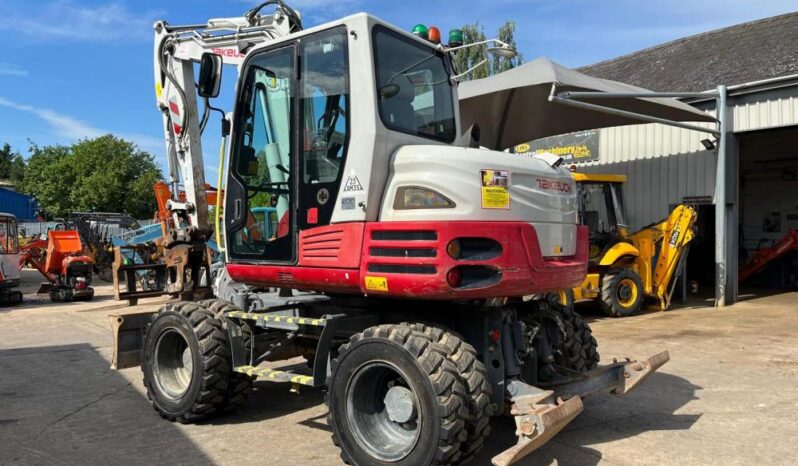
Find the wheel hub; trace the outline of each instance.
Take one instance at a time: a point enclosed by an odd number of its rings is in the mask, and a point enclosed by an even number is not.
[[[347,418],[352,433],[357,443],[373,457],[386,462],[393,462],[401,460],[409,455],[417,444],[421,431],[422,415],[418,408],[417,396],[405,376],[395,365],[382,361],[374,361],[361,366],[350,379],[346,390]]]
[[[193,373],[193,359],[191,349],[184,337],[178,331],[170,329],[159,336],[155,349],[154,368],[154,378],[161,392],[169,398],[178,399],[188,391]]]
[[[619,296],[622,300],[626,301],[630,299],[631,295],[631,289],[628,285],[624,284],[622,284],[619,288]]]
[[[406,423],[416,418],[416,407],[410,390],[402,386],[393,386],[388,391],[384,399],[384,403],[390,420],[396,423]]]

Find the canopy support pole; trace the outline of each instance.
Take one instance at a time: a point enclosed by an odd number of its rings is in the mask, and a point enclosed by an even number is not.
[[[727,100],[727,88],[721,84],[715,91],[705,92],[638,92],[620,93],[569,91],[557,92],[557,84],[553,83],[549,97],[549,101],[575,107],[653,123],[657,123],[714,135],[717,139],[717,161],[715,195],[715,267],[716,271],[715,294],[715,306],[721,307],[733,304],[736,300],[738,292],[738,264],[737,253],[738,237],[737,224],[738,220],[737,191],[738,167],[733,126]],[[717,129],[642,114],[582,101],[577,99],[590,99],[594,100],[615,98],[655,98],[714,99],[716,103]]]

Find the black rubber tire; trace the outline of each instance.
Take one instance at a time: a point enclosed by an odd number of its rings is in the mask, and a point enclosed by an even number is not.
[[[147,395],[156,411],[166,419],[183,423],[195,422],[217,412],[223,408],[231,376],[230,351],[226,332],[222,329],[222,324],[208,308],[190,301],[166,304],[152,319],[145,329],[144,342],[142,350],[142,369]],[[155,380],[154,371],[155,347],[159,336],[168,331],[176,331],[184,338],[191,352],[193,369],[188,388],[182,396],[172,399],[163,392]]]
[[[100,266],[97,274],[99,278],[105,282],[113,283],[113,271],[112,264],[104,264]]]
[[[551,303],[558,303],[563,305],[568,308],[573,310],[575,302],[575,297],[573,289],[568,289],[561,292],[546,293],[545,298]]]
[[[248,396],[252,389],[255,378],[242,373],[233,372],[225,395],[224,410],[233,410],[246,403]],[[198,302],[209,309],[222,324],[223,329],[227,332],[227,326],[224,313],[234,311],[241,311],[241,309],[230,302],[225,300],[215,299],[210,299]],[[251,350],[252,340],[252,330],[246,321],[240,320],[239,323],[241,327],[245,350],[248,354]]]
[[[632,270],[627,268],[611,270],[602,276],[601,286],[600,301],[602,310],[608,315],[612,317],[626,317],[631,316],[640,311],[644,300],[642,281],[638,274]],[[623,282],[632,283],[636,290],[634,291],[635,297],[627,304],[623,304],[619,296],[618,287]]]
[[[379,325],[354,334],[347,343],[340,346],[338,355],[331,363],[331,373],[327,381],[328,391],[325,401],[329,409],[328,423],[332,429],[332,442],[341,449],[341,458],[345,463],[361,466],[367,465],[402,466],[408,465],[451,464],[458,460],[461,454],[460,445],[466,438],[465,421],[467,414],[465,397],[466,389],[453,362],[448,359],[444,349],[431,341],[429,337],[402,325]],[[418,395],[419,411],[423,413],[418,441],[408,455],[398,460],[387,462],[374,457],[360,445],[354,436],[347,415],[347,390],[354,375],[364,364],[377,361],[387,361],[408,375],[408,381]]]
[[[572,370],[583,372],[596,368],[600,359],[597,349],[597,341],[592,335],[592,331],[587,323],[583,320],[581,316],[572,309],[554,302],[551,306],[551,311],[556,313],[559,317],[565,330],[566,336],[557,349],[561,354],[557,364]]]
[[[491,400],[492,390],[487,377],[487,369],[479,358],[473,346],[463,340],[461,336],[451,331],[447,331],[437,327],[420,323],[410,325],[414,330],[423,333],[446,350],[447,358],[454,363],[467,391],[466,396],[466,403],[468,415],[466,419],[466,439],[460,446],[461,453],[458,463],[462,464],[468,462],[480,451],[491,431],[490,419],[494,415]]]

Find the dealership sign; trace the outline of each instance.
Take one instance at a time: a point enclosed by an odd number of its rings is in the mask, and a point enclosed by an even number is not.
[[[511,151],[515,153],[528,156],[541,153],[548,152],[563,158],[568,163],[594,161],[599,159],[599,132],[595,130],[590,130],[544,138],[515,146]]]

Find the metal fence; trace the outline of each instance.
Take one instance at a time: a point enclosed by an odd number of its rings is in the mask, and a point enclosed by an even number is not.
[[[48,230],[55,229],[60,222],[52,221],[47,222],[18,222],[18,228],[26,237],[46,235]],[[114,225],[110,225],[106,227],[110,236],[114,236],[121,233],[125,232],[126,230]],[[147,219],[143,220],[136,220],[142,227],[153,223],[153,219]]]

